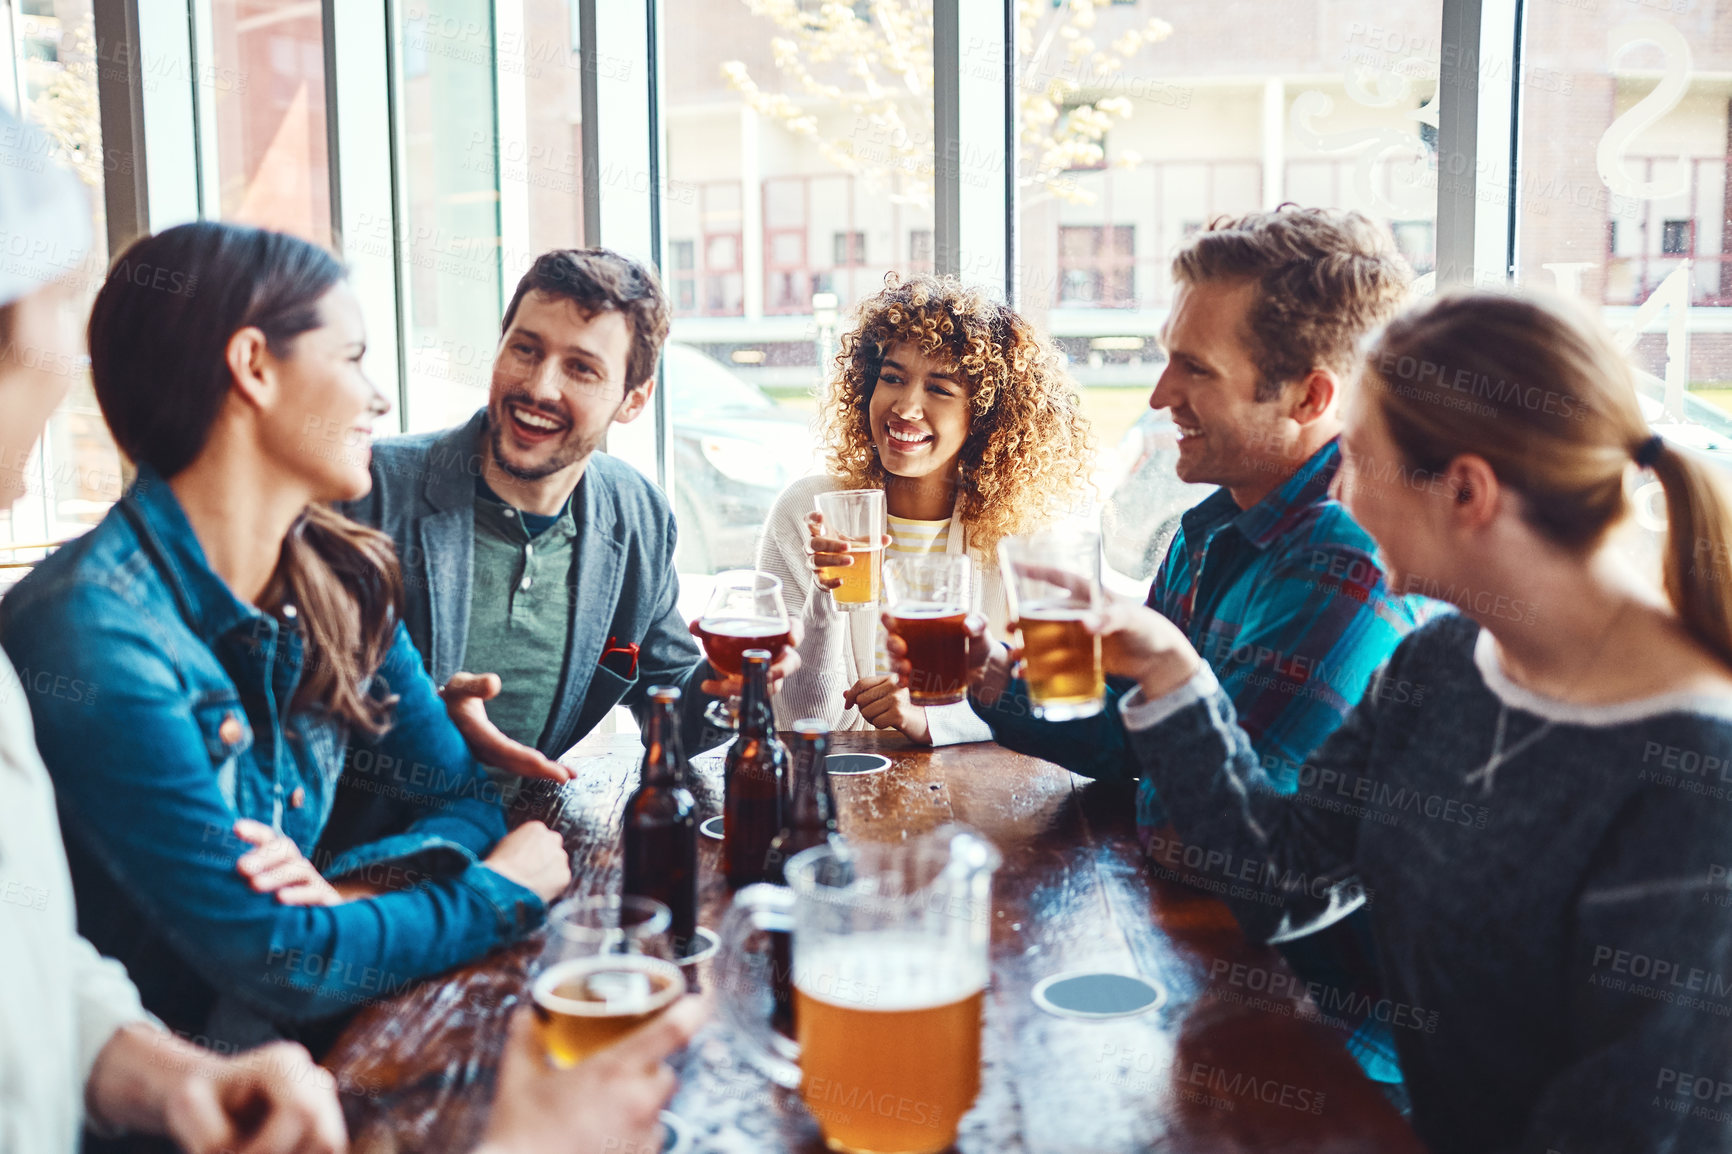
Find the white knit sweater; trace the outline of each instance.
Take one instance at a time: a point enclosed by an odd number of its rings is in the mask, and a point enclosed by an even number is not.
[[[758,547],[757,567],[780,578],[788,616],[803,623],[804,635],[799,649],[801,668],[784,682],[774,699],[777,727],[787,729],[799,718],[824,718],[836,730],[872,729],[855,708],[842,708],[842,695],[858,681],[875,656],[882,627],[876,612],[841,612],[817,582],[808,551],[807,514],[816,511],[815,495],[843,488],[842,481],[824,474],[797,479],[779,496],[770,513]],[[966,702],[925,708],[931,740],[934,746],[990,740],[990,730]],[[997,564],[970,552],[975,572],[974,609],[986,614],[996,636],[1005,636],[1006,605]],[[953,521],[946,551],[960,554],[966,549],[966,533]]]

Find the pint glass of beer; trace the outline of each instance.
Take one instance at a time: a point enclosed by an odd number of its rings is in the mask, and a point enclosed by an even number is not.
[[[673,959],[668,932],[670,916],[667,906],[644,897],[610,897],[570,898],[550,910],[548,940],[531,987],[536,1030],[553,1063],[571,1067],[635,1029],[675,1002],[686,990],[685,977]]]
[[[902,843],[826,843],[795,855],[786,866],[787,888],[759,885],[738,891],[723,932],[721,1005],[752,1060],[781,1085],[797,1086],[831,1150],[891,1154],[928,1154],[948,1148],[979,1091],[981,1023],[991,925],[990,877],[1001,861],[992,845],[965,827],[950,825]],[[770,1030],[764,971],[769,964],[771,931],[792,928],[796,1045]]]
[[[906,642],[911,669],[909,690],[914,705],[943,705],[961,701],[967,689],[967,630],[965,619],[971,607],[972,561],[964,554],[933,553],[892,559],[885,570],[890,594],[889,611],[895,622],[895,632]]]
[[[819,573],[824,579],[840,578],[842,583],[831,591],[833,602],[842,611],[851,612],[875,609],[881,598],[883,539],[885,528],[884,492],[880,489],[833,491],[816,495],[815,504],[823,519],[823,536],[848,541],[849,565],[823,568]]]
[[[1102,711],[1105,686],[1099,638],[1088,630],[1085,620],[1102,606],[1101,551],[1099,533],[1078,529],[1056,529],[1003,539],[998,548],[1009,609],[1020,631],[1031,712],[1045,720],[1058,721],[1091,716]]]

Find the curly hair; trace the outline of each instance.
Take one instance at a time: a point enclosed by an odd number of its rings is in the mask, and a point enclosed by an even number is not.
[[[969,401],[969,430],[959,457],[962,478],[961,519],[968,531],[970,547],[990,555],[1003,537],[1032,530],[1068,509],[1088,483],[1095,445],[1072,380],[1063,368],[1060,353],[1016,312],[953,278],[921,275],[900,279],[892,272],[880,292],[860,303],[854,325],[841,339],[824,400],[823,427],[830,471],[853,488],[884,487],[887,477],[870,430],[869,407],[883,361],[894,343],[912,341],[925,356],[949,364],[966,385]]]

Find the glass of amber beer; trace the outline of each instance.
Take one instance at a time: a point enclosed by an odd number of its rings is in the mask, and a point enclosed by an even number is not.
[[[570,1068],[640,1026],[672,1004],[686,991],[685,976],[672,959],[672,944],[667,937],[670,913],[664,904],[638,896],[570,898],[550,910],[548,941],[532,984],[532,999],[537,1031],[553,1063]]]
[[[840,578],[841,584],[831,591],[832,600],[839,610],[850,612],[876,609],[881,599],[885,506],[883,489],[862,489],[833,491],[816,495],[815,505],[823,520],[823,536],[847,541],[850,565],[823,568],[819,573],[822,578]]]
[[[909,686],[912,703],[923,706],[951,704],[962,700],[968,686],[966,615],[971,607],[972,562],[966,555],[934,553],[892,559],[885,568],[890,597],[889,612],[895,623],[895,631],[907,644],[907,659],[912,667]]]
[[[882,1154],[928,1154],[948,1148],[979,1091],[981,1025],[991,926],[991,876],[1002,860],[993,845],[964,826],[948,825],[916,838],[890,843],[826,843],[795,855],[786,865],[787,888],[759,885],[740,890],[724,925],[720,1003],[755,1063],[781,1085],[798,1086],[831,1151]],[[792,930],[796,1044],[791,1046],[771,1029],[767,978],[771,930]]]
[[[1099,637],[1088,628],[1088,618],[1102,607],[1101,550],[1099,534],[1089,530],[1060,528],[1004,539],[998,546],[1009,611],[1020,632],[1031,713],[1046,720],[1060,721],[1091,716],[1102,710],[1105,686]]]

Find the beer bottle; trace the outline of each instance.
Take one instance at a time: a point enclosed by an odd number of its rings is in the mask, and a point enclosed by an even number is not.
[[[722,851],[723,870],[728,886],[736,888],[764,881],[770,844],[781,828],[783,779],[787,770],[788,752],[775,733],[768,685],[769,651],[753,648],[743,653],[743,688],[737,735],[724,760],[724,835]]]
[[[786,885],[784,871],[787,860],[796,853],[823,843],[838,830],[836,805],[826,764],[830,727],[821,719],[805,719],[795,723],[796,741],[792,760],[794,781],[792,801],[778,834],[771,844],[766,879],[774,884]]]
[[[696,928],[698,887],[696,803],[686,784],[688,771],[679,736],[678,703],[682,693],[677,687],[657,686],[649,690],[651,704],[640,785],[627,801],[623,821],[624,894],[645,896],[665,904],[672,915],[668,932],[682,952],[688,949]]]
[[[785,867],[790,856],[822,843],[837,832],[837,812],[826,763],[830,733],[828,724],[821,719],[804,719],[794,724],[796,738],[792,761],[792,800],[780,830],[768,852],[767,881],[786,886]],[[795,1005],[792,976],[792,934],[774,929],[769,931],[771,952],[772,1028],[792,1039],[796,1036]]]

